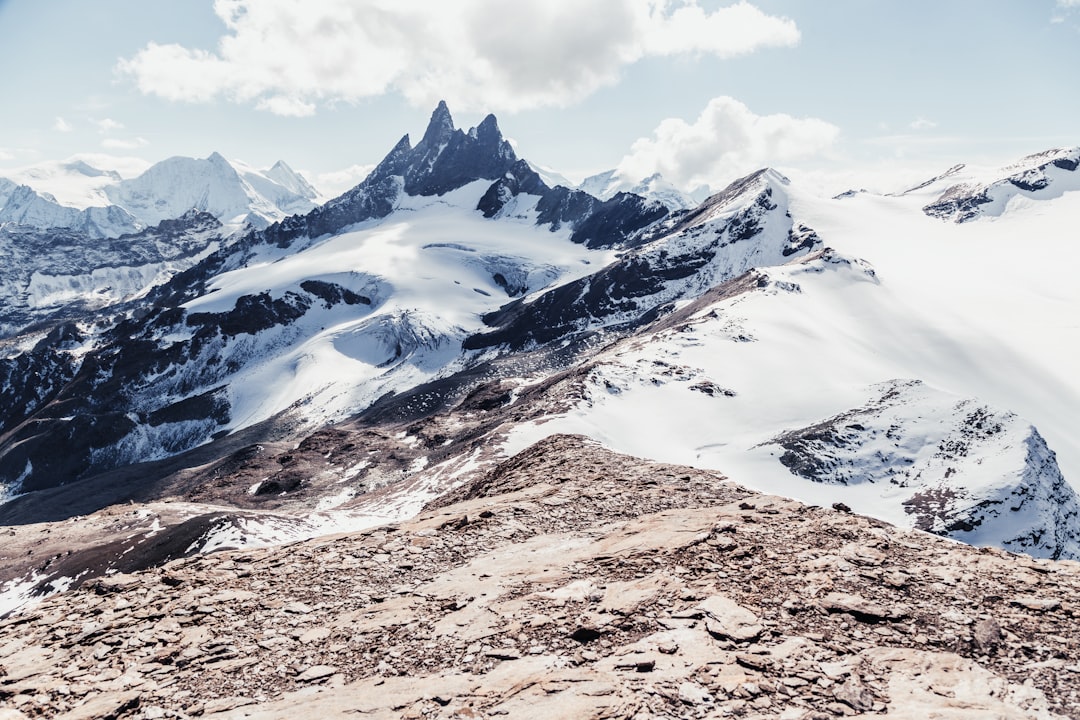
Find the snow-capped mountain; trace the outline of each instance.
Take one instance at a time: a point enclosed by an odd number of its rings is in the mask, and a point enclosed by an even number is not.
[[[0,226],[15,225],[42,230],[54,228],[79,232],[91,239],[115,237],[138,229],[142,226],[133,215],[117,205],[79,209],[61,205],[51,195],[38,193],[27,185],[16,185],[6,181],[0,187]]]
[[[910,190],[906,194],[919,194],[940,193],[935,199],[924,207],[924,211],[930,216],[961,223],[982,217],[996,217],[1002,215],[1010,205],[1059,197],[1065,193],[1080,190],[1080,179],[1075,172],[1080,164],[1080,147],[1069,149],[1056,149],[1032,155],[1002,169],[979,169],[957,166],[930,181]]]
[[[686,210],[627,191],[602,199],[580,189],[550,184],[506,142],[493,115],[467,131],[457,128],[441,102],[417,144],[405,134],[361,184],[322,205],[236,236],[215,250],[213,225],[182,231],[191,266],[98,312],[67,310],[9,344],[0,360],[0,484],[11,499],[1,516],[49,518],[61,507],[87,515],[112,502],[185,496],[230,529],[226,545],[403,519],[466,477],[477,477],[531,443],[554,433],[580,433],[621,452],[722,471],[737,483],[818,503],[839,503],[894,523],[1047,557],[1077,557],[1080,534],[1074,479],[1080,472],[1080,445],[1071,428],[1080,411],[1080,388],[1073,367],[1080,336],[1073,317],[1080,293],[1070,273],[1078,252],[1069,232],[1080,205],[1070,154],[1056,154],[983,180],[985,186],[1016,189],[995,215],[950,224],[923,210],[963,178],[961,167],[898,196],[816,197],[770,168],[755,172]],[[225,216],[244,201],[235,188],[259,186],[219,157],[165,162],[140,177],[145,207],[154,207],[152,188],[192,187],[180,177],[207,176]],[[59,296],[82,281],[38,276],[34,300]],[[299,197],[309,190],[281,164],[273,170],[276,185]],[[179,252],[151,233],[138,242],[158,248],[148,266]],[[243,509],[244,522],[221,515],[221,507]]]
[[[109,204],[104,189],[127,177],[132,177],[144,171],[151,164],[144,161],[130,158],[118,158],[102,155],[85,155],[58,162],[44,162],[25,167],[0,171],[0,176],[17,184],[25,185],[65,206],[83,209],[93,206],[104,206]],[[4,196],[0,193],[0,206]],[[5,180],[0,179],[0,187]]]
[[[462,341],[484,328],[481,318],[514,297],[540,290],[558,280],[574,279],[611,259],[610,253],[589,247],[623,241],[637,204],[619,201],[610,207],[594,202],[584,208],[612,222],[606,236],[592,230],[575,243],[574,225],[585,225],[589,212],[572,215],[567,207],[552,207],[561,230],[535,222],[539,195],[511,194],[501,208],[500,222],[491,222],[477,209],[521,164],[491,117],[467,133],[454,128],[446,105],[439,105],[421,142],[412,148],[407,135],[360,186],[303,217],[294,217],[234,242],[151,293],[141,316],[95,336],[75,355],[66,348],[36,348],[74,379],[57,397],[43,391],[38,402],[26,403],[23,391],[8,387],[4,407],[11,410],[3,428],[33,427],[34,443],[22,437],[5,445],[5,479],[25,490],[50,486],[117,465],[172,454],[205,441],[217,433],[240,430],[293,409],[304,426],[345,418],[389,391],[400,391],[461,365]],[[76,416],[95,426],[108,424],[108,433],[80,439],[67,420],[36,421],[54,403],[78,405]],[[63,442],[70,450],[58,458],[52,443]],[[521,215],[506,214],[511,200]]]
[[[204,159],[173,157],[155,164],[137,177],[106,187],[104,191],[111,202],[124,208],[146,225],[153,225],[163,220],[177,217],[190,209],[209,212],[226,225],[262,227],[290,215],[308,212],[315,207],[318,195],[310,185],[283,163],[279,162],[270,171],[261,172],[241,163],[231,163],[216,152]]]
[[[219,238],[246,226],[263,227],[273,220],[312,210],[322,198],[306,180],[281,161],[265,172],[212,155],[209,159],[171,158],[126,181],[114,170],[101,170],[80,159],[25,168],[15,174],[19,179],[63,192],[66,205],[47,192],[0,177],[0,245],[8,249],[0,257],[2,307],[0,311],[0,338],[11,336],[48,318],[58,319],[130,299],[159,284],[218,246]],[[120,204],[108,204],[111,196]]]
[[[259,170],[239,161],[227,161],[217,152],[204,159],[173,157],[145,168],[131,162],[122,163],[125,170],[139,168],[138,174],[125,178],[115,170],[103,170],[82,159],[33,166],[12,172],[12,179],[0,178],[0,223],[15,223],[39,229],[58,228],[80,230],[93,238],[114,237],[157,225],[163,220],[175,219],[192,209],[212,214],[225,225],[238,228],[246,224],[260,228],[289,215],[307,213],[325,199],[304,178],[281,160],[268,170]]]
[[[690,192],[685,192],[666,180],[658,173],[636,181],[628,179],[621,171],[613,169],[586,178],[577,188],[602,200],[607,200],[621,192],[636,194],[649,200],[661,203],[673,211],[694,209],[711,194],[708,186],[699,187]]]

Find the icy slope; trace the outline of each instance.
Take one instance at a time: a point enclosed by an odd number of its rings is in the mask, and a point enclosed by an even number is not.
[[[565,231],[554,236],[526,221],[489,222],[472,209],[487,185],[480,181],[436,199],[403,197],[392,216],[370,227],[338,235],[291,254],[269,253],[213,280],[205,295],[184,305],[189,317],[233,311],[243,297],[252,297],[268,287],[271,299],[314,294],[321,284],[346,290],[359,298],[355,304],[334,304],[335,297],[319,298],[279,336],[234,341],[248,357],[243,370],[230,380],[231,428],[245,427],[291,407],[301,408],[306,421],[313,424],[338,419],[391,390],[399,391],[430,378],[458,359],[462,339],[481,328],[480,316],[507,302],[509,292],[526,295],[559,280],[573,280],[609,258],[609,253],[588,250],[570,242]],[[227,358],[232,355],[234,342],[228,341],[219,351]]]
[[[1080,501],[1062,476],[1055,457],[1037,430],[1011,413],[937,391],[917,381],[891,381],[873,389],[879,394],[864,406],[779,436],[768,446],[782,448],[781,462],[796,474],[816,482],[844,485],[877,484],[884,501],[900,505],[909,517],[902,523],[978,545],[992,545],[1041,557],[1080,559]]]

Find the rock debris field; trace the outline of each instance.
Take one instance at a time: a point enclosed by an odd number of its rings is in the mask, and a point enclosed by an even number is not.
[[[148,571],[99,578],[0,621],[0,720],[28,718],[782,718],[813,720],[844,717],[935,718],[1080,718],[1080,563],[1048,561],[967,546],[839,510],[749,492],[714,473],[614,454],[583,438],[563,435],[544,440],[460,487],[406,523],[264,549],[222,552],[178,560]]]

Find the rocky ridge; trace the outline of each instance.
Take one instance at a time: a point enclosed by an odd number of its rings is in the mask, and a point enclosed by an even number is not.
[[[555,436],[472,478],[410,522],[274,548],[225,552],[177,561],[147,572],[103,578],[0,623],[0,693],[9,717],[122,718],[287,718],[302,713],[324,717],[664,717],[829,718],[845,716],[1075,718],[1080,699],[1080,669],[1073,654],[1080,600],[1080,566],[961,546],[917,531],[902,531],[867,518],[746,491],[713,473],[618,456],[576,436]]]
[[[1075,173],[1080,165],[1080,147],[1076,148],[1052,150],[1030,156],[1004,169],[1006,176],[1002,178],[995,177],[988,181],[976,178],[951,185],[935,200],[923,208],[924,212],[929,216],[960,223],[968,222],[986,216],[1000,216],[1008,202],[1017,196],[1046,199],[1058,196],[1077,187],[1078,177]],[[912,192],[957,175],[965,167],[957,166],[936,178],[907,192]]]

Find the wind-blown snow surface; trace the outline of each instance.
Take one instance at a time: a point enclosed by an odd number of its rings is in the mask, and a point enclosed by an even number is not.
[[[1016,195],[1000,216],[962,224],[944,223],[921,212],[928,198],[940,195],[940,187],[899,197],[856,196],[839,200],[821,200],[789,188],[790,212],[843,254],[829,252],[815,261],[763,270],[760,288],[702,309],[684,331],[666,330],[599,359],[588,398],[570,412],[544,423],[520,427],[510,434],[506,452],[514,452],[542,436],[560,432],[581,432],[619,450],[662,460],[716,468],[748,486],[818,502],[843,501],[856,510],[911,526],[918,515],[905,509],[903,495],[888,483],[820,484],[795,475],[778,460],[785,452],[774,443],[778,436],[867,405],[884,381],[919,380],[942,398],[942,411],[964,400],[1010,410],[1034,425],[1056,456],[1065,477],[1075,483],[1080,474],[1080,441],[1072,430],[1080,413],[1080,378],[1074,373],[1080,352],[1080,327],[1074,312],[1080,305],[1080,285],[1073,278],[1080,254],[1068,231],[1080,210],[1080,193],[1064,193],[1050,201]],[[986,450],[985,467],[969,464],[952,481],[972,488],[977,502],[985,499],[1006,465],[1019,484],[1039,453],[1026,442],[1028,425],[1012,415],[1009,432],[1026,441]],[[908,428],[927,442],[950,423],[921,417],[913,409]],[[1019,530],[1002,521],[993,536],[973,534],[974,541],[1008,543]],[[1038,554],[1042,548],[1011,545]],[[1068,552],[1076,556],[1075,537]]]
[[[481,180],[439,197],[402,196],[391,218],[361,224],[352,231],[314,241],[302,251],[267,249],[243,268],[220,276],[206,295],[186,304],[189,314],[231,311],[239,298],[270,290],[274,298],[299,289],[302,282],[330,282],[370,302],[345,303],[329,308],[313,307],[291,325],[236,340],[248,344],[246,366],[229,381],[230,429],[245,427],[298,404],[307,423],[314,425],[343,418],[389,391],[400,391],[459,367],[462,339],[483,327],[480,317],[509,301],[506,287],[529,293],[548,286],[556,279],[570,280],[593,271],[613,258],[610,252],[589,250],[568,240],[569,230],[555,233],[534,225],[533,211],[518,205],[521,216],[491,223],[474,210],[490,182]]]

